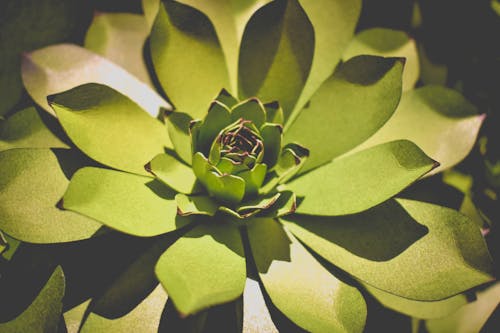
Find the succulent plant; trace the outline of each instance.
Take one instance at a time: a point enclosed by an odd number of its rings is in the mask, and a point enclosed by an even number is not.
[[[284,315],[292,327],[314,332],[362,332],[368,315],[364,294],[371,295],[384,305],[415,317],[426,318],[445,314],[468,302],[462,292],[492,280],[489,255],[477,224],[455,210],[396,196],[420,178],[456,164],[469,152],[483,119],[462,96],[445,88],[429,87],[414,89],[415,75],[407,75],[402,96],[404,58],[375,55],[360,46],[361,36],[351,41],[360,9],[360,1],[253,1],[247,6],[235,7],[235,2],[180,1],[144,1],[145,18],[138,17],[132,35],[142,42],[149,35],[147,58],[156,73],[151,81],[143,82],[95,53],[73,45],[57,45],[26,54],[23,60],[23,83],[35,102],[52,114],[43,120],[34,108],[22,110],[1,123],[0,229],[12,239],[39,244],[81,241],[82,245],[120,232],[148,240],[145,252],[137,254],[106,291],[91,294],[81,326],[81,331],[161,331],[160,319],[202,330],[216,307],[243,298],[243,318],[236,328],[250,332],[276,329],[276,316]],[[0,330],[28,330],[33,323],[56,330],[63,303],[65,265],[55,271],[30,307],[16,318],[0,325]],[[104,42],[97,29],[102,13],[88,32],[86,45],[114,44],[113,34],[126,38],[128,33],[113,29],[114,16],[109,16],[110,27],[102,28],[112,36]],[[132,297],[132,308],[121,310],[121,294]],[[150,88],[154,81],[161,86],[170,103]],[[118,306],[120,315],[102,314]],[[135,64],[133,70],[144,74],[145,68]],[[160,285],[150,276],[153,267]],[[251,320],[254,311],[260,311],[260,318]],[[142,44],[134,52],[140,55]]]

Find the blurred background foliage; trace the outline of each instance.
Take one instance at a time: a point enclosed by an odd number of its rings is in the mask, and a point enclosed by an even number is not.
[[[416,85],[437,84],[456,89],[472,102],[486,118],[475,147],[469,156],[453,170],[431,177],[406,191],[407,197],[417,197],[421,200],[435,202],[458,209],[463,207],[466,202],[472,203],[472,209],[476,210],[498,272],[500,252],[499,226],[500,212],[499,198],[500,192],[500,0],[473,0],[465,1],[443,0],[364,0],[362,12],[357,31],[380,27],[403,31],[416,42],[419,54],[420,77]],[[55,43],[68,42],[83,44],[86,32],[96,12],[122,12],[141,13],[141,0],[122,1],[110,0],[1,0],[0,9],[0,119],[33,104],[28,94],[24,91],[20,74],[21,54]],[[408,331],[411,327],[414,332],[439,331],[439,323],[422,323],[385,308],[373,299],[367,299],[371,303],[366,331]],[[487,322],[481,331],[492,332],[499,316],[498,311]],[[460,322],[460,316],[468,316],[466,312],[454,317],[455,323]],[[39,263],[28,270],[33,273]],[[33,252],[28,245],[24,252]],[[0,266],[7,263],[0,257]]]

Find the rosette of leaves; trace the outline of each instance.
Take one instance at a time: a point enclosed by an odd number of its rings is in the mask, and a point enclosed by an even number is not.
[[[437,87],[414,88],[408,83],[402,96],[403,58],[368,55],[342,55],[351,40],[360,10],[360,1],[253,1],[242,7],[233,2],[183,1],[144,1],[145,17],[126,14],[98,15],[89,30],[85,44],[91,51],[72,45],[58,45],[28,53],[23,60],[23,81],[34,101],[52,115],[29,108],[15,113],[1,124],[0,230],[13,239],[36,244],[77,242],[83,252],[102,240],[106,250],[114,249],[116,242],[106,241],[118,232],[134,236],[149,245],[120,250],[134,258],[107,286],[75,299],[68,288],[63,306],[65,264],[55,270],[35,301],[23,312],[0,325],[0,329],[28,329],[33,324],[56,328],[63,307],[67,323],[77,321],[81,331],[156,331],[177,325],[193,330],[209,330],[214,311],[243,298],[243,307],[235,305],[236,329],[250,332],[298,329],[316,332],[359,332],[364,330],[367,312],[366,297],[374,297],[387,307],[421,318],[443,315],[467,302],[462,292],[492,280],[490,259],[478,226],[465,216],[449,208],[397,197],[398,193],[423,176],[455,164],[469,152],[483,118],[457,93]],[[123,65],[133,64],[129,71],[146,79],[140,80],[94,52],[104,55]],[[439,120],[431,125],[417,115],[416,110]],[[147,35],[146,62],[138,62]],[[157,83],[170,102],[150,88]],[[445,117],[450,109],[462,111],[452,117]],[[154,76],[150,79],[146,64],[152,65]],[[76,314],[68,309],[79,304]],[[455,296],[451,305],[443,300]]]

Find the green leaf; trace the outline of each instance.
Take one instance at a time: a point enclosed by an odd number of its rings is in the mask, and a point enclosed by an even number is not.
[[[2,231],[0,231],[0,251],[1,257],[2,257],[7,260],[11,260],[13,256],[16,252],[18,248],[21,243],[19,240],[13,238],[6,234],[2,233]]]
[[[34,107],[29,107],[14,114],[5,120],[4,121],[0,120],[0,151],[16,148],[68,148],[68,146],[52,133],[47,127]]]
[[[154,23],[155,19],[160,7],[160,0],[141,0],[141,5],[143,13],[149,29],[151,29]]]
[[[215,101],[217,101],[225,106],[230,109],[231,108],[238,103],[238,100],[233,96],[224,88],[223,88],[215,99]]]
[[[245,182],[245,194],[247,197],[251,197],[257,194],[265,179],[267,171],[267,166],[264,164],[257,163],[253,169],[245,171],[238,173],[238,177],[241,177]]]
[[[464,333],[482,332],[483,327],[490,316],[494,315],[494,311],[498,309],[498,305],[500,297],[500,283],[497,283],[487,289],[478,293],[476,300],[463,307],[456,312],[446,317],[437,319],[427,320],[425,325],[429,333],[447,332]]]
[[[361,10],[361,0],[352,0],[347,2],[342,0],[317,0],[313,1],[299,0],[300,4],[307,15],[308,19],[311,23],[314,33],[314,51],[310,71],[306,82],[299,99],[290,118],[289,124],[294,120],[298,113],[309,100],[314,93],[329,76],[333,73],[341,58],[341,54],[351,39],[355,29]]]
[[[299,96],[305,83],[310,68],[314,50],[314,33],[310,22],[297,0],[272,2],[258,10],[251,18],[245,29],[241,44],[239,64],[239,79],[240,97],[251,97],[256,96],[265,101],[278,100],[283,108],[286,120],[289,115]]]
[[[243,198],[245,194],[245,181],[241,177],[230,175],[219,175],[212,171],[208,171],[205,176],[205,184],[210,194],[215,197],[219,200],[225,203],[230,204],[236,204],[240,202]]]
[[[400,58],[383,58],[371,56],[361,56],[352,59],[341,65],[335,73],[321,86],[295,120],[285,132],[284,137],[284,143],[296,142],[311,150],[311,154],[302,172],[306,171],[330,161],[363,142],[376,132],[392,115],[398,104],[401,94],[401,79],[403,64]]]
[[[271,170],[277,162],[281,152],[281,148],[283,128],[281,125],[277,124],[270,123],[266,123],[261,127],[260,132],[263,140],[264,148],[264,156],[263,161]]]
[[[87,167],[76,172],[71,181],[63,198],[63,207],[100,221],[107,226],[125,233],[142,237],[150,237],[169,232],[186,225],[189,221],[176,216],[177,212],[177,207],[174,197],[176,193],[157,181],[150,178],[106,169]]]
[[[196,186],[196,177],[191,168],[176,159],[170,155],[166,154],[159,154],[150,162],[146,165],[146,169],[162,182],[173,189],[178,192],[189,194],[193,192]]]
[[[0,153],[0,210],[0,229],[14,238],[31,243],[48,243],[69,242],[89,238],[102,226],[95,221],[71,212],[62,211],[56,207],[69,182],[64,174],[65,170],[62,166],[78,161],[79,156],[66,150],[55,153],[48,149],[13,149]]]
[[[308,149],[296,144],[288,144],[281,149],[281,154],[275,167],[276,174],[278,175],[277,182],[281,184],[286,182],[290,179],[294,177],[301,169],[303,167],[309,156],[310,152]]]
[[[343,215],[357,213],[379,204],[395,195],[422,176],[434,168],[438,164],[427,156],[411,141],[401,140],[380,145],[334,161],[310,172],[290,182],[286,187],[296,193],[299,197],[304,196],[303,201],[297,206],[297,213],[326,216]]]
[[[227,224],[222,221],[207,221],[207,223],[199,225],[177,241],[160,257],[156,267],[156,274],[180,313],[184,315],[189,315],[211,306],[231,301],[240,296],[244,288],[246,276],[245,260],[242,241],[237,226],[232,224]]]
[[[0,324],[0,332],[8,333],[35,332],[58,332],[58,328],[63,304],[62,303],[65,290],[65,277],[62,269],[58,266],[52,274],[47,282],[38,295],[25,311],[11,321]]]
[[[296,197],[294,193],[290,191],[279,192],[280,195],[277,201],[271,206],[258,215],[260,217],[279,217],[287,215],[295,212],[296,208]]]
[[[259,197],[253,200],[248,201],[241,205],[236,208],[236,214],[232,214],[239,218],[245,218],[256,215],[263,210],[266,210],[273,206],[280,197],[282,193],[278,193],[271,195],[267,196]],[[224,206],[220,209],[225,208]]]
[[[428,302],[417,301],[404,298],[382,291],[367,284],[362,284],[380,303],[386,307],[415,318],[439,318],[450,314],[468,303],[467,296],[463,294],[460,294],[440,301]]]
[[[214,2],[209,2],[202,0],[179,0],[179,2],[192,6],[205,14],[209,18],[213,25],[219,39],[226,61],[231,84],[231,90],[236,92],[237,88],[238,60],[241,41],[245,27],[250,18],[258,9],[272,0],[253,0],[242,2],[239,0],[226,0]]]
[[[222,88],[229,88],[229,82],[223,53],[212,25],[208,19],[199,12],[187,6],[174,2],[167,2],[160,6],[160,9],[152,30],[150,42],[152,59],[159,80],[165,92],[178,110],[186,113],[195,118],[204,116],[210,103],[217,95]]]
[[[163,312],[163,308],[167,300],[167,295],[161,285],[158,285],[144,300],[131,311],[125,315],[119,318],[108,318],[95,312],[90,312],[83,323],[81,330],[79,332],[83,333],[106,332],[124,332],[128,331],[132,332],[151,333],[158,332],[160,320]]]
[[[192,118],[188,115],[184,113],[178,112],[172,112],[166,113],[165,120],[167,126],[169,137],[173,145],[175,151],[180,158],[185,162],[191,166],[192,160],[193,150],[190,129]]]
[[[90,299],[86,301],[67,311],[63,315],[65,324],[66,324],[67,333],[78,333],[82,322],[85,316],[86,311],[89,305],[91,300]]]
[[[4,252],[8,249],[9,245],[9,244],[6,239],[4,234],[0,231],[0,253],[3,257]]]
[[[264,104],[264,107],[266,111],[266,121],[267,123],[271,123],[283,125],[284,123],[284,115],[283,110],[280,105],[279,102],[276,101]]]
[[[164,152],[165,147],[172,147],[167,132],[161,123],[144,112],[140,107],[127,97],[109,87],[98,84],[86,84],[56,95],[50,96],[50,104],[56,112],[62,126],[75,145],[91,158],[106,165],[122,170],[142,175],[148,175],[143,166],[156,155]]]
[[[359,150],[396,139],[407,139],[414,142],[431,157],[439,161],[441,165],[430,174],[434,174],[451,167],[459,162],[469,153],[473,146],[485,115],[478,115],[475,107],[456,91],[441,86],[426,86],[403,94],[400,104],[393,116],[378,132],[355,150]]]
[[[234,122],[242,118],[247,120],[251,120],[257,128],[260,128],[264,123],[266,119],[266,113],[263,105],[259,100],[255,98],[250,98],[252,99],[245,100],[234,106],[231,111],[231,121]]]
[[[315,332],[363,332],[366,316],[366,305],[360,292],[355,288],[339,280],[322,266],[292,235],[288,233],[273,219],[251,219],[248,224],[248,235],[252,252],[262,283],[274,305],[296,324],[308,331]]]
[[[343,59],[346,60],[359,55],[373,55],[387,57],[404,57],[406,61],[403,73],[403,91],[413,89],[419,77],[420,72],[418,53],[415,40],[410,38],[404,31],[395,30],[384,28],[371,28],[363,31],[357,34],[351,41],[349,45],[343,54]]]
[[[131,99],[155,118],[160,108],[172,108],[155,91],[126,71],[103,57],[76,45],[68,44],[60,44],[47,47],[25,54],[22,60],[22,77],[25,88],[36,103],[50,113],[55,114],[45,98],[50,95],[64,91],[86,83],[100,83],[111,87]]]
[[[209,197],[205,196],[189,196],[182,194],[176,194],[175,198],[177,205],[178,210],[178,214],[182,216],[193,215],[203,215],[214,216],[220,206],[213,200]]]
[[[457,294],[491,280],[491,261],[482,236],[476,224],[461,214],[451,209],[411,200],[400,199],[396,201],[389,201],[368,211],[351,216],[319,218],[311,217],[284,218],[283,222],[289,230],[314,251],[338,267],[369,285],[398,296],[414,300],[427,301],[437,301]]]
[[[211,102],[211,104],[201,126],[199,130],[199,136],[197,142],[200,143],[196,150],[208,154],[210,148],[213,142],[221,130],[230,124],[231,124],[231,117],[229,109],[225,105],[218,101]]]
[[[94,52],[112,61],[125,69],[136,77],[141,81],[151,86],[152,85],[144,59],[143,54],[143,47],[150,30],[144,16],[135,14],[125,13],[101,13],[97,12],[86,34],[84,44],[85,48]]]

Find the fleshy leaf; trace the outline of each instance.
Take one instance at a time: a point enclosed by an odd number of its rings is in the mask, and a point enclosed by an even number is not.
[[[260,101],[255,98],[251,98],[251,99],[243,101],[233,107],[231,111],[231,121],[234,122],[241,118],[252,121],[255,125],[258,128],[263,125],[266,119],[266,115],[264,107]]]
[[[205,115],[207,106],[217,95],[221,89],[230,87],[223,54],[211,23],[206,17],[196,10],[176,2],[168,2],[161,5],[153,27],[150,39],[151,53],[153,62],[157,76],[165,92],[178,110],[186,113],[196,119]]]
[[[246,24],[252,15],[261,7],[272,0],[252,0],[242,3],[241,0],[225,0],[214,2],[209,2],[202,0],[179,0],[179,2],[189,5],[203,12],[211,21],[217,33],[226,61],[231,84],[231,91],[237,91],[238,60],[241,41]]]
[[[150,162],[145,166],[146,170],[150,172],[162,182],[178,192],[189,194],[193,192],[196,186],[196,177],[191,168],[176,159],[170,155],[166,154],[159,154]]]
[[[483,238],[475,223],[454,210],[426,203],[402,199],[392,200],[365,212],[359,214],[341,217],[286,217],[282,219],[288,229],[313,250],[338,267],[373,287],[404,298],[423,301],[435,301],[450,297],[483,283],[490,281],[491,261]]]
[[[62,303],[65,290],[65,278],[61,267],[57,267],[43,288],[35,299],[24,312],[9,322],[0,323],[0,332],[10,332],[14,333],[29,332],[58,332],[58,328],[63,305]]]
[[[461,161],[472,149],[480,127],[484,119],[484,115],[478,115],[475,107],[456,91],[441,86],[426,86],[403,94],[400,104],[393,116],[378,132],[355,150],[359,150],[396,139],[407,139],[414,142],[431,157],[439,161],[441,166],[430,173],[434,174],[451,167]]]
[[[0,231],[0,256],[7,260],[11,260],[13,256],[16,252],[18,248],[21,243],[19,240],[13,238],[8,235],[5,234]]]
[[[54,113],[47,103],[46,97],[75,87],[89,82],[104,84],[113,88],[131,99],[153,116],[157,115],[160,108],[172,108],[155,91],[123,69],[103,57],[76,45],[70,44],[60,44],[41,49],[25,54],[22,60],[22,78],[26,89],[34,101],[50,113]]]
[[[349,45],[343,54],[343,59],[346,60],[359,55],[372,55],[388,57],[404,57],[406,61],[403,73],[403,91],[413,89],[419,77],[419,62],[417,49],[415,41],[408,36],[406,32],[383,28],[371,28],[363,31],[357,34],[351,41]]]
[[[3,257],[4,252],[8,249],[9,245],[3,233],[0,230],[0,255],[2,255]]]
[[[141,15],[126,13],[95,13],[94,18],[86,34],[84,44],[85,48],[94,52],[112,61],[125,69],[143,82],[152,85],[144,60],[143,53],[143,46],[149,34],[149,28],[145,17]]]
[[[288,144],[283,147],[281,154],[275,167],[275,171],[279,177],[277,179],[279,183],[284,183],[295,176],[301,169],[307,160],[310,154],[309,150],[299,145],[295,144]]]
[[[196,227],[171,246],[160,258],[156,267],[156,274],[180,313],[184,315],[189,315],[211,306],[227,302],[235,299],[241,295],[244,289],[246,274],[245,260],[242,243],[239,231],[236,225],[228,224],[218,221],[209,221]]]
[[[67,333],[79,333],[80,326],[85,316],[86,310],[87,310],[91,300],[90,299],[63,313],[63,315],[66,326]]]
[[[300,94],[307,78],[313,56],[314,33],[310,22],[297,0],[286,1],[271,2],[257,11],[252,17],[246,27],[242,38],[239,63],[239,85],[241,97],[249,97],[256,96],[263,100],[279,100],[287,119]]]
[[[266,217],[279,217],[287,215],[295,212],[296,208],[296,197],[294,193],[290,191],[279,192],[280,196],[276,202],[271,206],[267,209],[260,213],[259,216]]]
[[[215,99],[215,100],[224,105],[229,109],[236,105],[238,102],[238,100],[233,96],[224,88],[223,88]]]
[[[245,181],[240,177],[232,175],[219,175],[212,171],[206,172],[205,180],[206,186],[210,194],[214,196],[219,200],[225,203],[230,204],[236,204],[240,202],[243,198],[245,194]]]
[[[309,74],[307,80],[292,114],[290,118],[292,122],[297,114],[320,86],[334,71],[340,60],[343,51],[351,39],[355,29],[361,10],[361,0],[352,0],[347,2],[342,0],[317,0],[313,1],[299,0],[302,7],[311,23],[314,33],[314,53]]]
[[[245,203],[241,205],[236,208],[236,212],[233,213],[233,215],[239,218],[245,218],[256,215],[263,210],[268,209],[274,205],[281,195],[280,193],[278,193],[268,196],[260,197]],[[228,211],[222,208],[226,207],[221,207],[222,210]]]
[[[463,294],[460,294],[443,300],[431,302],[416,301],[394,295],[373,287],[364,283],[364,287],[384,306],[414,318],[439,318],[450,314],[468,303],[467,296]]]
[[[203,215],[214,216],[220,206],[213,200],[209,197],[205,196],[189,196],[182,194],[177,194],[175,197],[178,209],[178,214],[182,216],[193,215]]]
[[[69,147],[49,130],[34,107],[29,107],[14,114],[5,120],[4,121],[0,120],[0,151],[16,148],[67,148]]]
[[[128,234],[144,237],[154,236],[172,231],[185,225],[190,221],[176,216],[177,212],[177,206],[174,198],[175,192],[157,181],[150,178],[106,169],[89,167],[78,170],[73,177],[63,198],[63,207],[98,220],[109,227]]]
[[[205,152],[207,155],[212,143],[222,128],[224,128],[230,124],[231,124],[231,118],[229,109],[225,105],[218,101],[214,101],[210,106],[201,126],[199,130],[199,136],[197,142],[200,142],[199,147],[196,147],[197,151]]]
[[[295,323],[308,331],[315,332],[363,332],[366,316],[366,305],[360,292],[355,288],[346,284],[327,271],[292,235],[288,233],[273,219],[252,219],[248,225],[248,237],[255,262],[262,282],[274,305]]]
[[[272,102],[264,104],[264,107],[266,111],[266,121],[267,123],[271,123],[283,125],[284,123],[284,115],[283,110],[279,103],[280,102],[274,101],[276,102]]]
[[[446,317],[437,319],[427,320],[425,325],[429,333],[447,332],[464,333],[479,332],[483,332],[482,329],[490,316],[497,310],[500,297],[500,283],[497,283],[487,289],[478,293],[477,295],[477,299],[460,309],[456,312]]]
[[[191,166],[193,151],[192,142],[191,138],[190,129],[192,118],[188,115],[184,113],[177,112],[166,113],[165,122],[167,126],[169,137],[173,145],[175,151],[180,158]]]
[[[143,175],[148,175],[143,166],[156,155],[164,152],[165,147],[172,147],[167,132],[161,123],[143,111],[140,107],[127,97],[109,87],[98,84],[86,84],[56,95],[50,96],[50,104],[56,112],[60,122],[66,132],[75,145],[91,158],[106,165],[122,170]]]
[[[253,169],[245,171],[238,173],[238,177],[241,177],[245,182],[245,195],[250,197],[258,193],[258,191],[262,184],[265,178],[267,170],[267,166],[264,164],[256,164]]]
[[[287,189],[291,190],[299,197],[305,196],[297,208],[297,213],[312,215],[328,216],[352,214],[365,210],[379,204],[397,194],[406,187],[434,168],[438,164],[427,156],[411,141],[401,140],[380,145],[343,158],[337,159],[298,178],[286,185]]]
[[[303,172],[328,162],[363,142],[376,132],[392,115],[398,104],[401,94],[401,80],[403,64],[400,58],[384,58],[371,56],[356,57],[341,65],[335,73],[318,90],[288,129],[285,128],[284,143],[297,142],[311,150],[311,154],[302,171]]]
[[[278,160],[281,150],[282,138],[282,134],[283,130],[282,126],[278,124],[266,123],[260,128],[260,133],[262,137],[264,145],[264,156],[263,161],[270,169],[274,167]]]
[[[136,332],[153,333],[158,331],[161,315],[162,317],[163,308],[167,300],[167,295],[161,285],[158,285],[138,306],[124,316],[115,319],[106,317],[94,312],[90,312],[86,318],[79,332],[83,333],[104,332],[126,332],[124,331]]]
[[[66,150],[61,151],[56,154],[48,149],[13,149],[0,153],[0,206],[0,229],[16,239],[32,243],[50,243],[67,242],[90,238],[102,226],[95,221],[71,212],[62,211],[56,207],[69,182],[65,175],[64,170],[61,166],[73,163],[78,160],[78,156]]]

